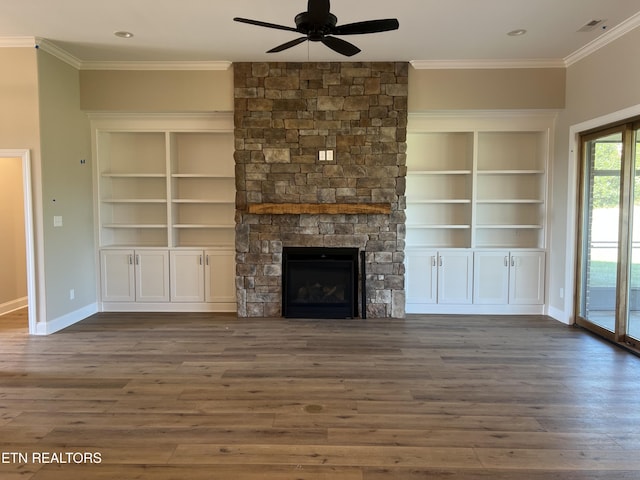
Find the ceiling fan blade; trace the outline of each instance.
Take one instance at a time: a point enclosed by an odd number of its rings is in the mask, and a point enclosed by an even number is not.
[[[297,32],[297,29],[292,27],[286,26],[265,22],[249,19],[238,17],[236,17],[232,20],[239,22],[254,25],[271,28],[282,30],[291,31]]]
[[[330,0],[309,0],[307,10],[310,17],[311,23],[321,25],[319,24],[324,24],[329,15],[330,11]]]
[[[339,38],[330,36],[326,36],[321,39],[322,43],[336,52],[349,57],[355,55],[361,51],[359,48],[352,44]]]
[[[306,37],[301,37],[285,43],[275,47],[267,51],[267,53],[274,53],[282,51],[302,43],[309,39]]]
[[[397,19],[380,19],[378,20],[373,20],[358,22],[337,26],[332,29],[331,34],[342,35],[349,35],[375,33],[399,29],[399,23]]]

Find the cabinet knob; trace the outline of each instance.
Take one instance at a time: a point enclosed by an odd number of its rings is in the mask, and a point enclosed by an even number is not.
[[[509,258],[510,257],[506,256],[504,258],[504,266],[507,267],[509,266]]]
[[[203,265],[203,256],[201,255],[199,255],[199,264],[202,265]]]

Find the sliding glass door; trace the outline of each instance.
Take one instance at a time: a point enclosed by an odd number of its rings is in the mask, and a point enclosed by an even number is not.
[[[631,124],[625,124],[601,131],[583,135],[581,141],[582,156],[581,199],[577,277],[576,307],[577,323],[613,341],[634,344],[640,337],[640,159],[638,155],[638,126]]]
[[[622,168],[622,134],[618,132],[605,132],[596,136],[583,139],[583,164],[582,253],[580,275],[581,284],[579,316],[584,320],[611,333],[615,332],[616,309],[618,286],[619,229]]]
[[[632,143],[634,148],[632,153],[634,166],[633,179],[633,197],[631,223],[631,259],[629,287],[630,285],[628,317],[626,328],[627,340],[638,345],[640,342],[640,129],[636,128],[634,131],[634,137]]]

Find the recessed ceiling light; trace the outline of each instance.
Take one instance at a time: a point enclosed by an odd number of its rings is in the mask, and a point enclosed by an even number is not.
[[[133,33],[126,31],[118,31],[114,32],[114,35],[121,38],[131,38],[135,35]]]
[[[507,35],[512,36],[521,36],[527,33],[527,30],[523,29],[515,29],[517,30],[513,30],[507,33]]]

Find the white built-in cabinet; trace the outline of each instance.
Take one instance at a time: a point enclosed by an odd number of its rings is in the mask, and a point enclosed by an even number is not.
[[[472,274],[473,256],[471,252],[463,250],[446,250],[440,251],[426,249],[412,252],[411,261],[406,264],[407,303],[411,303],[427,305],[442,304],[470,304],[472,300]]]
[[[104,310],[124,310],[129,309],[231,311],[235,309],[235,192],[233,119],[231,114],[175,115],[139,115],[91,114],[95,174],[94,189],[95,193],[96,231],[100,261],[101,302]],[[143,268],[143,257],[138,252],[154,252],[166,259],[161,271]],[[132,262],[133,277],[124,278],[126,268],[119,258]],[[163,289],[162,295],[145,295],[149,289],[155,290],[160,282]],[[124,294],[125,287],[134,278],[133,293]],[[211,274],[208,262],[214,265],[215,275]],[[124,283],[118,287],[116,274]]]
[[[170,258],[171,280],[171,302],[235,302],[235,283],[226,281],[230,278],[235,278],[235,263],[234,258],[219,250],[172,250]]]
[[[544,287],[545,253],[540,251],[480,251],[474,253],[474,300],[476,304],[493,305],[510,304],[508,305],[540,305],[544,303]]]
[[[145,250],[120,249],[116,250],[104,250],[100,252],[102,300],[106,302],[168,302],[170,298],[169,291],[169,256],[167,251],[159,250]]]
[[[410,115],[407,139],[406,229],[407,313],[542,313],[544,302],[547,235],[547,175],[554,118],[551,114],[478,114],[463,116],[443,114],[423,115]],[[464,273],[461,265],[456,275],[458,290],[468,289],[469,295],[459,295],[457,300],[449,301],[446,288],[437,275],[436,289],[427,278],[434,267],[440,272],[440,257],[445,261],[453,252],[468,256],[469,262]]]

